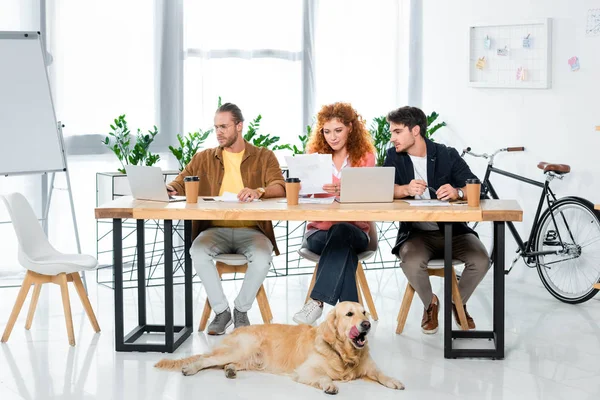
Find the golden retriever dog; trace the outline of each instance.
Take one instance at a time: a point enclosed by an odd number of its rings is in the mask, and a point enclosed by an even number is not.
[[[328,314],[325,321],[315,327],[307,325],[289,325],[277,324],[253,325],[236,329],[232,334],[228,335],[208,354],[198,355],[178,360],[163,359],[154,366],[158,368],[182,371],[183,375],[188,376],[208,368],[223,368],[227,378],[235,378],[238,371],[247,370],[260,371],[291,376],[295,381],[319,388],[329,394],[337,394],[338,388],[333,381],[347,381],[364,378],[375,381],[389,388],[396,389],[404,389],[403,384],[396,379],[387,376],[379,370],[369,354],[367,335],[371,327],[367,314],[362,305],[352,302],[343,302],[336,305]]]

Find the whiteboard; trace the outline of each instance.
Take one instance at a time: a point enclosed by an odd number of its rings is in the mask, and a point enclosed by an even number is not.
[[[42,44],[39,33],[34,32],[0,32],[0,175],[10,175],[62,171],[66,169],[65,161],[62,151],[62,137],[57,125],[42,48]]]
[[[551,19],[547,18],[515,24],[477,24],[469,27],[469,86],[474,87],[505,88],[529,88],[546,89],[551,87]]]

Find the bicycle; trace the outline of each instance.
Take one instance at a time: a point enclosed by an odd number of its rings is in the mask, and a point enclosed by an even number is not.
[[[545,288],[556,298],[564,303],[575,304],[584,302],[595,296],[598,290],[592,286],[600,281],[600,221],[598,212],[594,210],[594,204],[584,198],[573,196],[557,198],[549,185],[555,179],[563,179],[570,171],[569,165],[540,162],[537,167],[545,172],[545,182],[540,182],[494,167],[494,159],[499,153],[525,151],[524,147],[512,147],[499,149],[491,154],[475,154],[469,147],[463,150],[461,157],[466,154],[488,160],[487,168],[481,186],[482,198],[498,199],[499,197],[490,180],[490,175],[494,173],[535,186],[543,188],[527,242],[523,240],[512,222],[507,222],[508,227],[518,246],[515,257],[505,274],[508,275],[520,257],[528,267],[537,269],[540,278]],[[491,244],[492,223],[483,222],[470,225],[476,231],[492,255],[494,250]],[[547,207],[542,211],[545,202]]]

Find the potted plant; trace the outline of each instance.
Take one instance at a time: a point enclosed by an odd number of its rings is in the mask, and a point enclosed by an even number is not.
[[[179,162],[179,171],[183,170],[197,152],[198,150],[202,148],[202,145],[213,131],[213,128],[205,131],[200,130],[196,132],[191,132],[184,136],[178,134],[177,137],[179,143],[179,147],[169,146],[169,149]]]

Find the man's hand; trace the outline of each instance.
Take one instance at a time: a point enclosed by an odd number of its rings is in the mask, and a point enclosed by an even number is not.
[[[167,184],[166,186],[168,193],[168,194],[172,196],[177,195],[177,191],[170,185]]]
[[[338,184],[327,184],[323,185],[322,189],[326,192],[330,194],[332,194],[339,195],[341,191],[341,186],[338,182]]]
[[[427,190],[427,186],[426,181],[413,179],[408,185],[407,188],[408,194],[413,197],[419,195],[419,196],[424,194],[423,193]]]
[[[445,184],[438,189],[436,193],[438,199],[443,201],[447,201],[454,200],[458,199],[458,190],[450,185],[451,184]]]
[[[252,201],[256,199],[260,198],[260,193],[256,190],[248,188],[243,188],[238,194],[238,199],[241,201],[245,202]]]

